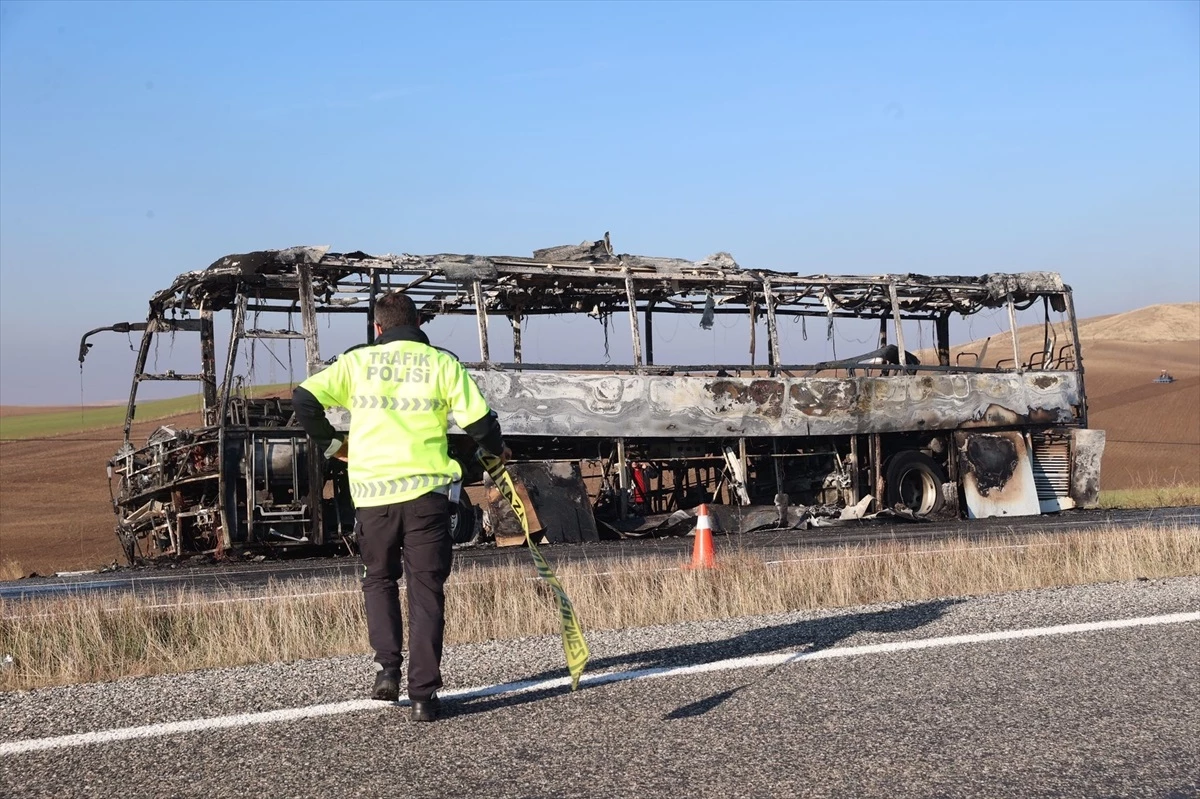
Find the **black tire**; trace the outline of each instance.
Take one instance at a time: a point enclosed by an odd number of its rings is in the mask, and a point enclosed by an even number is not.
[[[917,516],[928,517],[940,512],[945,504],[942,486],[946,479],[943,469],[929,457],[919,451],[907,450],[898,453],[888,460],[885,473],[885,496],[888,508],[893,508],[898,504],[908,508]]]
[[[463,545],[476,543],[480,534],[480,526],[478,518],[478,512],[465,493],[461,493],[459,502],[450,506],[450,534],[454,544]]]

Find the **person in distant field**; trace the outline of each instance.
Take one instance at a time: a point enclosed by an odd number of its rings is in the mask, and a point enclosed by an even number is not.
[[[444,632],[444,584],[451,570],[452,546],[449,525],[449,486],[462,478],[460,465],[448,456],[448,414],[489,453],[508,460],[500,426],[480,390],[460,362],[450,354],[432,346],[419,327],[419,316],[412,299],[397,291],[379,298],[375,308],[376,343],[350,349],[324,370],[303,381],[292,393],[297,418],[324,456],[345,458],[359,529],[359,544],[365,574],[363,586],[369,638],[378,668],[372,695],[375,700],[397,701],[402,661],[403,628],[397,581],[405,573],[409,609],[409,662],[407,687],[413,721],[435,721],[440,712],[441,662]],[[325,417],[325,408],[338,406],[351,410],[352,421],[346,443]]]

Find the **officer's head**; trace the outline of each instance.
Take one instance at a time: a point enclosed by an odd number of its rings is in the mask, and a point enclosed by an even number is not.
[[[419,316],[413,300],[403,292],[395,291],[384,295],[377,300],[375,308],[375,325],[383,332],[395,327],[404,326],[419,326]]]

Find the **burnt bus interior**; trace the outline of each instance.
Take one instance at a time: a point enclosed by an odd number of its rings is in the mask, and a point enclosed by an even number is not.
[[[683,513],[705,501],[721,507],[717,518],[728,530],[801,525],[880,512],[912,519],[1032,514],[1096,505],[1103,432],[1089,429],[1071,290],[1052,272],[935,277],[805,275],[741,267],[725,252],[700,261],[616,254],[606,234],[602,240],[535,251],[532,258],[461,255],[370,255],[304,247],[227,256],[201,270],[184,273],[151,298],[148,319],[89,331],[80,343],[81,365],[97,332],[141,333],[125,421],[125,443],[108,464],[118,534],[129,558],[352,549],[353,513],[344,464],[313,456],[287,397],[261,397],[246,388],[246,361],[255,341],[283,341],[303,350],[304,374],[317,372],[338,356],[321,356],[322,320],[356,313],[370,342],[375,299],[397,289],[412,295],[424,318],[467,316],[478,328],[478,360],[463,359],[498,414],[514,457],[510,468],[546,541],[587,541],[689,527]],[[532,319],[571,316],[604,320],[604,334],[622,329],[630,363],[536,363],[524,357],[523,334]],[[517,542],[515,523],[475,462],[470,439],[452,427],[452,448],[465,469],[453,533],[460,544]],[[692,330],[708,330],[730,316],[745,320],[749,339],[744,363],[663,363],[655,357],[655,324],[681,314]],[[140,385],[154,380],[199,383],[203,424],[190,429],[159,428],[143,443],[132,438]],[[803,364],[784,349],[780,326],[790,319],[830,333],[846,320],[871,327],[871,345],[854,356]],[[1013,331],[1030,313],[1043,322],[1040,330],[968,352],[951,348],[951,316],[969,319],[983,311],[1004,316]],[[155,337],[197,334],[200,369],[195,374],[148,368]],[[904,338],[914,322],[934,332],[925,350]],[[218,358],[217,314],[229,318],[228,337]],[[330,409],[335,427],[348,427],[350,411]]]

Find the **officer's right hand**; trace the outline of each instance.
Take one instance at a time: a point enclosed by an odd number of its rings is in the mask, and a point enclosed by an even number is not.
[[[344,462],[348,460],[348,439],[339,437],[331,440],[324,451],[324,457],[328,459],[338,459]],[[337,449],[333,449],[336,445]]]
[[[512,457],[512,451],[508,446],[504,446],[503,450],[500,456],[503,463],[507,464]]]

